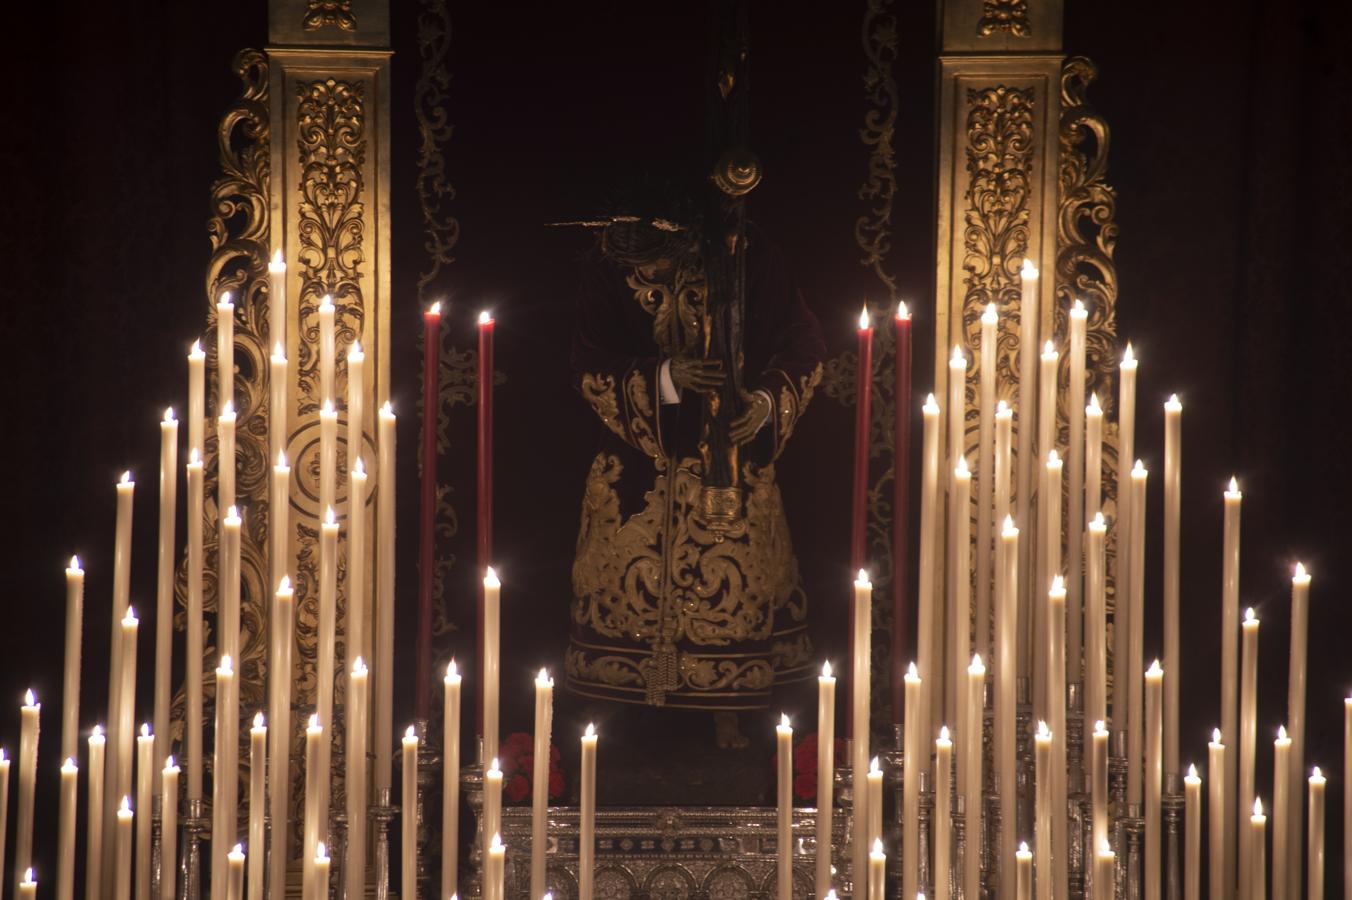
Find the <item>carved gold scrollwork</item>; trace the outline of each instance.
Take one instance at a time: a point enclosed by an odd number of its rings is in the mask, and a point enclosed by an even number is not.
[[[317,30],[328,25],[335,26],[345,31],[355,31],[357,22],[352,9],[352,0],[308,0],[306,12],[302,20],[303,28],[308,31]]]
[[[870,106],[859,134],[864,145],[870,149],[867,177],[858,192],[859,198],[869,204],[869,212],[855,220],[855,239],[862,253],[861,264],[870,269],[883,285],[894,309],[898,299],[894,276],[885,270],[885,259],[891,248],[893,200],[896,184],[893,142],[898,100],[897,84],[892,74],[897,52],[897,25],[895,16],[890,13],[891,0],[868,0],[862,32],[866,63],[864,82]]]
[[[988,37],[1001,32],[1025,39],[1032,36],[1032,30],[1028,15],[1028,0],[983,0],[983,10],[977,26],[977,34],[981,37]]]

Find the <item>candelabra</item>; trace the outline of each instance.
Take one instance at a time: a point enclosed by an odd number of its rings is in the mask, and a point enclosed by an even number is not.
[[[374,826],[374,846],[375,890],[376,900],[388,900],[389,895],[390,877],[389,826],[396,813],[395,809],[391,804],[391,791],[389,787],[383,787],[378,790],[376,798],[370,808],[370,819]]]
[[[857,831],[863,830],[866,823],[858,822],[859,828],[854,827],[854,801],[851,766],[847,761],[836,766],[833,777],[833,799],[836,813],[842,821],[849,823],[846,833],[839,846],[832,847],[836,874],[835,883],[840,886],[840,892],[852,896],[864,896],[864,891],[854,891],[854,877],[858,874],[866,881],[867,874],[854,872],[852,864],[852,850]],[[843,759],[851,759],[850,740]]]
[[[185,843],[183,868],[184,876],[183,895],[186,900],[201,900],[201,844],[202,836],[210,827],[209,819],[204,813],[204,804],[201,798],[188,801],[187,808],[187,815],[183,818],[182,827],[186,837]]]
[[[442,763],[440,744],[427,719],[415,720],[415,727],[420,737],[418,746],[417,795],[417,879],[420,891],[426,898],[437,895],[432,882],[433,873],[430,864],[435,837],[430,826],[434,818],[428,811],[436,808],[432,801],[440,782]]]
[[[327,852],[331,862],[329,885],[331,896],[338,900],[345,900],[346,896],[347,827],[348,821],[345,813],[336,809],[331,811],[329,816]]]
[[[880,765],[883,769],[886,790],[893,796],[893,815],[888,821],[887,834],[889,842],[894,849],[889,855],[887,863],[888,883],[893,886],[895,896],[899,897],[901,880],[903,873],[903,863],[901,859],[904,774],[904,729],[902,724],[893,724],[893,744],[879,753]]]
[[[152,810],[151,839],[151,882],[150,893],[153,898],[159,898],[162,873],[162,804],[164,800],[163,795],[157,795],[153,797]]]
[[[467,857],[468,867],[461,870],[465,873],[459,880],[459,896],[465,900],[474,900],[482,896],[482,866],[484,862],[484,840],[485,836],[483,816],[484,790],[484,765],[482,759],[482,741],[479,742],[478,762],[462,767],[460,781],[466,802],[476,826]]]
[[[1180,789],[1182,780],[1174,773],[1166,776],[1161,804],[1165,826],[1166,853],[1165,876],[1165,900],[1181,900],[1181,863],[1179,842],[1180,822],[1184,805],[1184,797]]]

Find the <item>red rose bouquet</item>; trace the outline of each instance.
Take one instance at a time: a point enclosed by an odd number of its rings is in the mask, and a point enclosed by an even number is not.
[[[818,762],[818,737],[816,732],[812,732],[800,739],[794,747],[793,756],[793,792],[795,800],[810,803],[815,803],[817,796]],[[842,759],[846,750],[846,741],[837,737],[834,741],[834,755],[837,760]],[[777,781],[778,775],[778,760],[777,755],[772,758],[772,768]]]
[[[532,736],[523,732],[509,734],[499,748],[499,766],[503,774],[504,793],[506,802],[514,804],[529,802],[532,792],[532,780],[534,769],[534,740]],[[548,797],[552,800],[562,797],[566,789],[566,783],[560,766],[561,756],[558,746],[550,745]]]

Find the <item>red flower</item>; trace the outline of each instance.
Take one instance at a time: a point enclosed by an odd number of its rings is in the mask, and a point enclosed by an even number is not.
[[[506,783],[505,788],[505,792],[509,800],[514,803],[521,802],[530,794],[531,786],[529,779],[524,775],[518,774],[511,777]]]
[[[551,771],[549,779],[549,796],[552,798],[563,797],[566,787],[564,776],[560,770],[556,768]]]
[[[794,747],[793,758],[793,790],[796,798],[809,801],[815,800],[819,759],[818,750],[818,737],[816,731],[803,736]],[[842,760],[846,749],[846,742],[838,738],[834,740],[833,752],[835,761]],[[771,760],[777,778],[778,755]]]
[[[794,778],[793,785],[793,789],[795,796],[801,799],[811,801],[816,799],[817,788],[816,779],[816,772],[810,773],[799,773]]]

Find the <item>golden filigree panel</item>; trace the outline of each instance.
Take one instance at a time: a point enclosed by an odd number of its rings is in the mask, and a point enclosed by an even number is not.
[[[310,32],[326,26],[334,26],[345,31],[355,31],[357,26],[351,0],[307,0],[307,6],[301,27]]]
[[[1030,37],[1032,33],[1027,0],[983,0],[981,17],[977,25],[977,36],[988,37],[1000,32],[1004,32],[1020,38]]]

